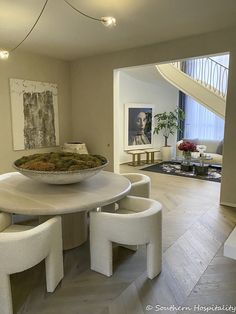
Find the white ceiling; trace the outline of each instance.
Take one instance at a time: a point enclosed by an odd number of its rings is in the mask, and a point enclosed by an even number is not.
[[[80,15],[71,8],[62,0],[49,0],[44,13],[34,31],[18,50],[37,53],[67,60],[72,60],[80,57],[136,47],[192,35],[226,28],[236,25],[236,0],[69,0],[74,6],[88,14],[96,17],[107,16],[114,16],[117,20],[117,26],[113,29],[108,29],[98,22],[93,21]],[[0,0],[0,48],[10,49],[19,43],[24,37],[37,18],[45,0]]]
[[[166,85],[168,83],[167,82],[160,74],[157,70],[155,65],[142,65],[144,66],[139,66],[127,68],[123,68],[121,71],[132,77],[137,80],[145,82],[149,84],[156,84],[160,85],[162,84]]]

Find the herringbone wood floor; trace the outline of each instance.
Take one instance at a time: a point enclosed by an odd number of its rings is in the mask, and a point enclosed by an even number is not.
[[[219,205],[220,184],[212,182],[148,172],[144,173],[150,176],[152,181],[152,197],[163,204],[163,269],[160,275],[152,281],[146,278],[146,254],[144,246],[134,253],[124,248],[116,248],[114,255],[114,275],[109,278],[89,270],[89,242],[76,249],[68,251],[64,254],[65,276],[61,284],[53,294],[46,293],[45,284],[44,267],[43,263],[28,271],[11,276],[15,313],[23,314],[134,314],[153,313],[157,312],[162,313],[191,313],[190,309],[180,310],[155,310],[155,304],[164,306],[177,305],[189,306],[215,304],[236,305],[236,261],[223,257],[222,245],[236,224],[236,209]],[[134,167],[123,165],[120,172],[143,172]],[[194,313],[204,313],[202,308],[195,309]],[[216,313],[227,313],[223,310]]]

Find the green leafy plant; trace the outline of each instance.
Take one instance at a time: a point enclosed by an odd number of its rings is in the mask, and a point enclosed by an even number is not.
[[[159,113],[154,116],[155,120],[154,134],[158,134],[162,131],[165,141],[165,147],[169,145],[167,143],[170,135],[174,135],[174,134],[176,130],[180,130],[181,132],[180,123],[183,119],[184,120],[185,115],[183,110],[179,108],[176,108],[175,110],[168,113],[167,112]]]

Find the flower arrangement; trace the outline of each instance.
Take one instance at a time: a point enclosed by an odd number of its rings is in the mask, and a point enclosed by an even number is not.
[[[181,165],[181,170],[186,171],[191,171],[193,170],[193,166],[190,161],[191,161],[191,152],[197,151],[196,150],[197,148],[195,144],[191,142],[187,141],[184,141],[178,145],[178,149],[184,152],[183,153],[184,160]]]
[[[183,151],[184,152],[192,152],[196,151],[196,145],[194,143],[186,141],[183,141],[183,142],[179,144],[178,149]]]
[[[178,149],[183,151],[183,155],[185,159],[185,161],[189,163],[191,158],[191,152],[193,152],[197,150],[197,148],[195,144],[191,142],[187,141],[183,141],[183,142],[179,144]]]

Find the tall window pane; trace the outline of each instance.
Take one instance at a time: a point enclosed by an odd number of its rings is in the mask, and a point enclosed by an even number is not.
[[[184,138],[189,138],[214,139],[219,140],[223,139],[224,135],[224,120],[219,117],[198,103],[190,97],[186,95],[185,100],[185,115],[186,113],[185,119]]]
[[[202,105],[190,97],[187,94],[184,98],[184,106],[186,115],[185,119],[184,132],[184,138],[190,138],[213,139],[219,140],[223,139],[224,135],[224,120],[213,113],[206,108]],[[201,68],[201,62],[196,62],[191,60],[186,62],[186,73],[191,72],[194,74],[193,77],[200,74]],[[229,62],[229,54],[211,57],[215,61],[228,68]],[[217,86],[217,77],[215,77],[215,81],[212,82],[213,86]],[[201,76],[204,77],[204,75]]]

